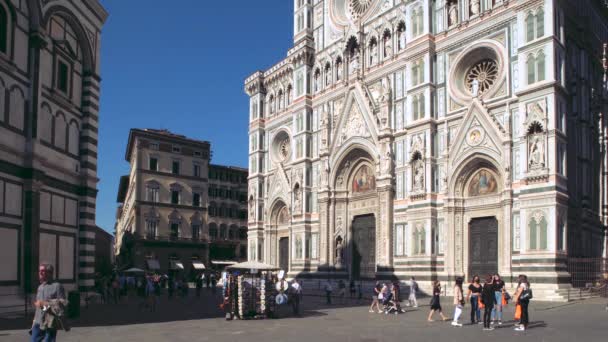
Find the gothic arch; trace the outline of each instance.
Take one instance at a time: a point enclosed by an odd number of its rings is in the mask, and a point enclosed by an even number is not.
[[[331,168],[329,180],[331,185],[335,188],[340,188],[347,184],[350,176],[349,169],[353,167],[357,167],[359,163],[364,160],[368,162],[375,172],[378,161],[378,153],[377,149],[369,140],[357,137],[352,139],[352,143],[343,145],[337,152],[332,163],[333,167]],[[338,179],[341,175],[343,181],[341,185],[338,185]],[[348,165],[347,163],[352,163]]]
[[[46,28],[53,14],[59,16],[66,20],[73,30],[76,35],[81,46],[83,57],[83,67],[84,71],[94,72],[94,55],[91,47],[91,43],[88,38],[84,28],[71,10],[61,5],[53,5],[46,9],[41,25],[41,26]]]
[[[477,153],[468,157],[451,173],[453,176],[449,178],[448,182],[449,194],[460,197],[467,193],[467,187],[469,184],[472,176],[480,169],[484,168],[491,171],[496,177],[497,185],[498,188],[496,192],[499,193],[502,189],[502,181],[505,177],[505,176],[496,159],[486,154]]]

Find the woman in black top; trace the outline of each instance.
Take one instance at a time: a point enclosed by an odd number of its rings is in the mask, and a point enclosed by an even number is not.
[[[441,286],[439,282],[440,281],[435,280],[432,284],[433,284],[433,296],[431,302],[430,312],[427,320],[432,323],[432,317],[435,312],[439,312],[439,313],[441,317],[444,321],[448,319],[442,312],[442,310],[440,302]]]
[[[479,306],[479,297],[481,294],[483,288],[480,283],[480,279],[478,275],[475,275],[471,284],[469,285],[468,290],[469,290],[468,295],[471,305],[471,312],[470,316],[471,324],[475,324],[476,322],[480,323],[481,316],[481,312]]]
[[[490,326],[492,309],[494,308],[495,301],[496,301],[494,293],[494,286],[492,282],[492,276],[488,276],[483,287],[481,300],[485,307],[484,312],[484,330],[493,330],[494,328]]]

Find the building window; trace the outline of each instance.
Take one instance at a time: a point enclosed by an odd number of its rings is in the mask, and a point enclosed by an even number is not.
[[[193,176],[195,177],[199,177],[201,176],[200,169],[201,168],[199,164],[193,164]]]
[[[545,80],[545,56],[543,51],[539,51],[536,55],[530,54],[527,57],[526,63],[527,65],[527,75],[528,85]]]
[[[175,205],[179,204],[180,200],[180,192],[177,190],[172,190],[171,193],[171,204],[175,204]]]
[[[172,152],[177,153],[181,153],[181,147],[179,146],[174,146],[176,145],[172,146]]]
[[[194,151],[194,156],[196,157],[200,157],[202,156],[202,152],[200,151]]]
[[[170,238],[173,239],[177,239],[179,236],[179,223],[171,223],[170,228]]]
[[[147,199],[149,202],[158,203],[159,201],[159,188],[151,185],[149,185],[147,189]]]
[[[178,175],[180,172],[180,162],[178,161],[173,161],[172,164],[172,173]]]
[[[400,224],[399,224],[395,226],[395,255],[398,256],[402,256],[405,254],[404,245],[404,225]]]
[[[146,223],[146,238],[150,239],[154,239],[156,237],[157,231],[157,221],[153,220],[147,220]]]
[[[158,171],[158,159],[154,157],[150,157],[149,162],[149,170],[154,171]]]
[[[200,225],[198,224],[192,224],[192,239],[194,240],[198,240],[200,237]]]
[[[528,226],[529,230],[528,239],[528,250],[547,250],[547,230],[548,224],[544,215],[542,212],[537,212],[532,215],[529,221]]]
[[[538,39],[544,36],[545,31],[544,24],[545,26],[544,15],[544,11],[542,7],[537,10],[535,15],[531,12],[528,13],[525,20],[526,30],[526,41],[529,42],[535,40],[533,39]]]
[[[200,194],[198,193],[193,193],[193,197],[192,204],[193,206],[198,207],[200,206]]]
[[[414,231],[413,234],[413,254],[416,255],[424,255],[426,252],[426,232],[423,226],[417,226]]]
[[[57,88],[61,91],[66,94],[68,94],[69,88],[69,79],[70,69],[68,65],[68,64],[61,60],[58,60],[57,67]]]
[[[8,53],[8,43],[9,37],[8,39],[9,27],[8,15],[7,11],[4,6],[0,4],[0,51],[4,53]]]
[[[152,150],[159,150],[159,144],[156,142],[152,142],[149,144],[149,148]]]
[[[529,42],[533,40],[534,40],[534,25],[535,27],[534,18],[532,12],[529,12],[526,18],[526,41]]]

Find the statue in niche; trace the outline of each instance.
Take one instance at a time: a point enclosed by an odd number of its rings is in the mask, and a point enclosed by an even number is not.
[[[297,187],[294,189],[293,197],[294,195],[294,213],[301,213],[302,207],[301,195],[301,191],[299,186],[295,186]]]
[[[392,52],[393,54],[392,47],[392,37],[391,37],[387,35],[384,39],[384,58],[388,58],[392,57]]]
[[[424,166],[422,160],[418,160],[414,162],[413,169],[413,190],[416,191],[420,191],[424,189]]]
[[[328,137],[327,133],[329,124],[329,114],[328,112],[325,108],[322,112],[321,117],[320,127],[321,143],[321,148],[323,149],[327,147],[328,143]]]
[[[392,94],[390,84],[390,79],[387,77],[383,82],[381,95],[379,99],[379,103],[381,107],[379,113],[379,118],[380,129],[388,128],[388,123],[390,115],[391,105],[391,100]]]
[[[475,15],[479,14],[480,10],[480,1],[478,0],[471,0],[471,2],[470,9],[471,9],[470,13],[472,16]]]
[[[449,26],[453,26],[453,25],[457,24],[458,20],[458,6],[456,1],[455,1],[451,3],[450,3],[448,11],[449,21]]]
[[[249,201],[249,210],[248,215],[249,213],[249,218],[250,220],[254,220],[255,206],[255,202],[252,196]]]
[[[376,45],[372,45],[371,50],[370,57],[370,65],[374,65],[376,64],[378,59],[377,57],[378,51],[377,52],[377,47]]]
[[[321,184],[322,186],[326,186],[328,185],[329,171],[330,173],[329,162],[326,158],[323,162],[323,169],[321,172]]]
[[[393,157],[390,144],[389,142],[385,142],[382,146],[383,146],[383,150],[382,152],[383,154],[381,160],[382,161],[381,168],[381,172],[384,174],[388,174],[391,172],[392,168],[392,163]]]
[[[358,71],[359,67],[359,50],[355,48],[350,58],[349,71],[350,74],[352,74]]]
[[[336,239],[335,265],[339,268],[342,267],[343,263],[343,241],[340,235]]]
[[[538,136],[534,136],[530,145],[529,156],[530,161],[529,165],[531,169],[541,168],[545,166],[544,155],[544,145],[541,136],[536,135]]]
[[[478,79],[474,79],[471,84],[471,89],[473,98],[474,97],[478,97],[479,93],[479,83]]]
[[[332,73],[331,68],[327,68],[325,71],[325,85],[328,86],[331,84],[331,75]]]
[[[398,50],[400,51],[404,49],[405,47],[406,42],[406,38],[405,31],[399,31],[398,36]]]

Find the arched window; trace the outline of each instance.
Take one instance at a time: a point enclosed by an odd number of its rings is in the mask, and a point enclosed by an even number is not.
[[[529,12],[526,17],[525,21],[526,25],[526,41],[529,42],[535,39],[534,34],[534,25],[535,27],[534,18],[532,12]]]
[[[426,233],[424,227],[420,226],[419,226],[415,228],[413,235],[413,254],[416,255],[424,255],[426,251]]]
[[[412,99],[412,121],[415,121],[419,119],[419,101],[417,96],[414,96]]]
[[[319,68],[316,68],[314,74],[314,79],[313,81],[314,87],[313,91],[316,92],[320,91],[321,85],[321,72]]]
[[[422,7],[418,7],[416,14],[417,27],[418,31],[417,30],[417,35],[419,35],[423,32],[424,28],[424,17],[423,19],[424,12]]]
[[[82,52],[78,37],[70,24],[62,17],[58,15],[53,15],[49,21],[48,31],[53,43],[55,66],[54,64],[53,87],[66,97],[75,101],[80,101],[79,93],[77,98],[72,96],[73,84],[73,74],[75,70],[82,69]]]
[[[67,126],[65,118],[62,113],[57,113],[54,119],[54,146],[64,151],[66,147],[66,132]]]
[[[535,66],[536,62],[534,56],[530,53],[527,57],[526,61],[527,75],[527,81],[528,85],[531,84],[535,83]]]
[[[340,81],[342,78],[342,68],[343,70],[342,62],[342,58],[340,57],[339,56],[336,60],[335,66],[336,70],[336,81]]]
[[[418,77],[419,73],[418,68],[418,63],[416,62],[415,61],[412,65],[411,72],[412,86],[418,85],[419,81]]]
[[[537,75],[536,80],[537,82],[544,81],[545,79],[545,56],[543,52],[541,50],[536,57],[536,69]]]
[[[528,230],[528,244],[529,250],[545,250],[548,248],[547,233],[548,224],[546,218],[542,212],[537,212],[532,215],[529,221]]]
[[[400,21],[397,28],[398,51],[404,50],[406,41],[405,36],[405,31],[406,27],[404,21]]]
[[[411,32],[412,38],[416,37],[418,34],[417,15],[417,9],[413,9],[411,13],[410,22],[412,31],[411,29]]]
[[[331,66],[329,62],[327,62],[324,69],[325,81],[325,86],[329,86],[331,84],[332,80],[332,73]]]
[[[0,52],[7,54],[8,50],[9,32],[10,32],[9,25],[9,14],[3,3],[0,3]]]
[[[392,43],[391,41],[392,37],[391,33],[389,29],[386,29],[383,34],[383,39],[382,37],[383,45],[383,53],[382,58],[387,58],[391,56],[393,52],[392,49]]]
[[[157,182],[153,180],[146,182],[146,201],[155,203],[159,202],[159,194],[160,184]]]
[[[539,8],[536,13],[536,39],[540,38],[544,36],[544,12],[543,8]]]
[[[214,240],[217,239],[218,235],[218,229],[216,224],[214,223],[209,223],[209,236],[210,240]]]
[[[72,154],[73,155],[78,156],[79,154],[79,140],[80,138],[79,133],[79,129],[77,124],[75,121],[71,121],[69,126],[68,139],[68,152]]]
[[[25,120],[25,96],[23,91],[19,87],[15,86],[10,90],[9,101],[9,125],[20,130],[24,130]]]
[[[221,224],[220,226],[219,237],[221,240],[225,240],[227,237],[227,231],[228,229],[226,225],[225,224]]]
[[[418,107],[419,105],[418,114],[419,114],[418,118],[421,119],[425,117],[425,97],[424,93],[422,93],[419,95],[418,102]]]
[[[52,144],[52,140],[53,118],[51,108],[47,104],[43,104],[39,113],[38,120],[38,135],[41,141]],[[3,91],[2,87],[0,87],[0,91]],[[3,92],[1,95],[0,96],[3,96]]]
[[[209,216],[214,217],[218,216],[217,215],[217,206],[215,202],[210,202],[209,207]]]
[[[373,36],[370,40],[368,48],[369,56],[369,66],[373,66],[377,63],[378,49],[377,39]]]
[[[287,88],[286,98],[286,102],[287,106],[291,104],[292,96],[292,86],[290,83]]]
[[[282,88],[278,93],[278,110],[282,110],[284,105],[284,96]]]
[[[270,114],[274,114],[275,110],[275,98],[273,94],[271,94],[269,98],[269,112]]]

